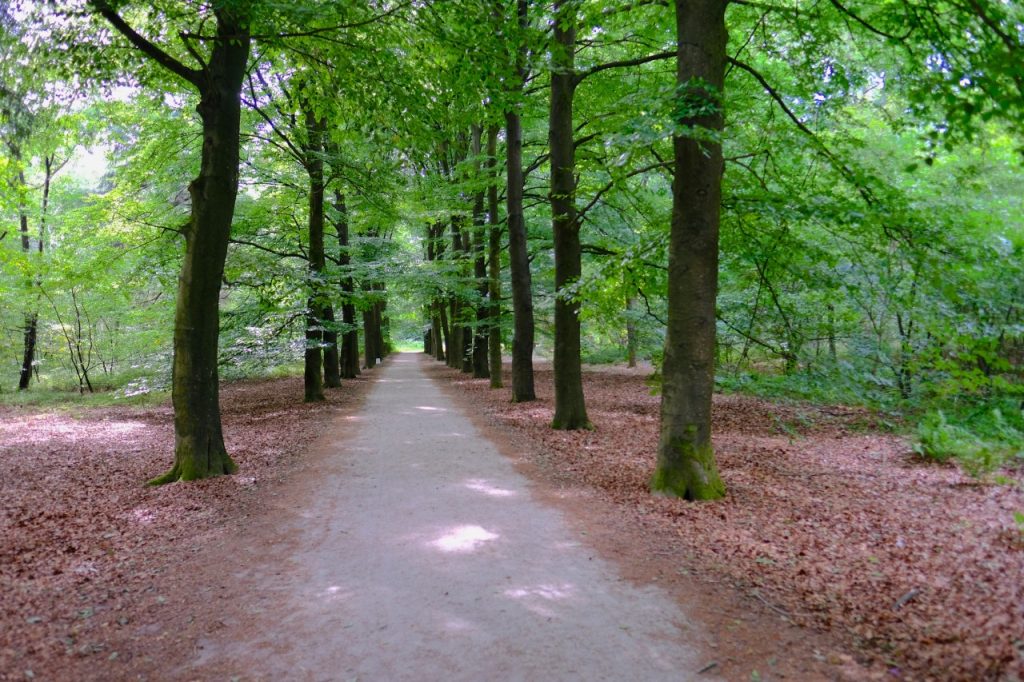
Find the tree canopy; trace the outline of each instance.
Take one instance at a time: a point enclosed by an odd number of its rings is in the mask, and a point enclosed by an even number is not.
[[[3,391],[40,386],[133,395],[173,388],[178,442],[175,467],[162,481],[233,471],[219,434],[217,381],[304,364],[307,400],[315,400],[396,347],[415,347],[500,387],[500,355],[512,355],[511,399],[533,400],[533,361],[554,361],[557,428],[591,428],[579,373],[584,362],[650,361],[653,388],[664,393],[662,451],[654,486],[690,499],[721,495],[710,444],[710,391],[747,390],[866,405],[922,418],[924,449],[935,448],[935,428],[963,444],[957,415],[973,414],[996,451],[1021,435],[1021,362],[1024,355],[1024,199],[1020,193],[1024,100],[1022,6],[993,0],[779,3],[759,0],[563,1],[550,4],[487,0],[280,3],[222,0],[207,3],[62,0],[0,3],[0,335]],[[692,474],[670,473],[677,454]]]

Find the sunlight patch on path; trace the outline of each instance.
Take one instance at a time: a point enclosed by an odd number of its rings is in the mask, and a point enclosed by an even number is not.
[[[516,491],[508,489],[493,486],[484,479],[470,479],[465,483],[465,487],[471,490],[485,494],[494,497],[510,497],[518,494]]]
[[[485,543],[496,539],[500,536],[476,525],[463,525],[455,528],[430,544],[443,552],[468,552],[473,551]]]

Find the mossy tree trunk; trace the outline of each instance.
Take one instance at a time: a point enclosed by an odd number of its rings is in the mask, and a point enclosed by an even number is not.
[[[725,494],[724,485],[719,476],[711,443],[711,411],[714,382],[715,316],[718,263],[718,246],[723,158],[721,146],[716,140],[679,136],[674,137],[675,170],[669,256],[667,331],[665,345],[660,439],[656,467],[651,484],[654,491],[691,500],[716,499]],[[677,0],[677,121],[681,128],[720,131],[724,124],[721,110],[727,37],[725,22],[726,0]],[[715,104],[713,113],[707,113],[709,103]]]
[[[215,5],[213,11],[217,24],[207,59],[198,70],[186,66],[133,30],[105,0],[93,0],[90,6],[147,57],[193,85],[201,95],[197,110],[202,121],[203,141],[199,176],[190,183],[191,215],[183,229],[186,247],[179,278],[173,345],[172,384],[175,430],[175,463],[169,472],[151,481],[155,483],[197,479],[235,472],[236,466],[226,451],[222,434],[219,405],[218,348],[220,290],[237,192],[240,138],[240,94],[251,43],[245,4]]]
[[[575,149],[573,122],[573,104],[576,82],[574,63],[577,6],[575,0],[563,0],[556,3],[553,31],[551,89],[549,119],[549,142],[551,174],[550,199],[554,239],[555,281],[556,294],[554,316],[554,371],[555,405],[552,427],[556,429],[583,429],[591,426],[587,415],[582,383],[580,305],[578,294],[566,290],[576,286],[581,274],[581,250],[576,206]]]

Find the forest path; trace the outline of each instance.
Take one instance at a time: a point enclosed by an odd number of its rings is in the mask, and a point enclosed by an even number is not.
[[[375,371],[377,381],[361,411],[315,449],[309,466],[273,503],[282,513],[265,514],[230,549],[234,574],[229,591],[244,595],[243,618],[225,617],[224,628],[204,641],[186,676],[216,672],[219,678],[313,680],[680,680],[693,679],[706,662],[694,645],[703,638],[670,596],[659,589],[629,583],[585,545],[560,512],[536,499],[530,484],[424,372],[425,356],[401,353]]]

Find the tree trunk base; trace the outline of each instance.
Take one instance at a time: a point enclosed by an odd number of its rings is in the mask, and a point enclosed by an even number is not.
[[[691,501],[719,499],[725,495],[725,487],[718,473],[711,444],[696,446],[686,441],[677,441],[668,445],[665,449],[671,451],[671,458],[668,462],[659,454],[659,461],[651,480],[651,489],[653,493]]]
[[[594,430],[593,424],[589,421],[585,415],[581,417],[575,415],[568,418],[556,415],[551,424],[551,428],[557,430]]]
[[[218,458],[221,461],[201,472],[197,467],[183,467],[180,462],[176,462],[171,470],[148,481],[146,485],[157,486],[180,481],[189,481],[236,473],[238,469],[237,465],[227,453],[223,452]]]

